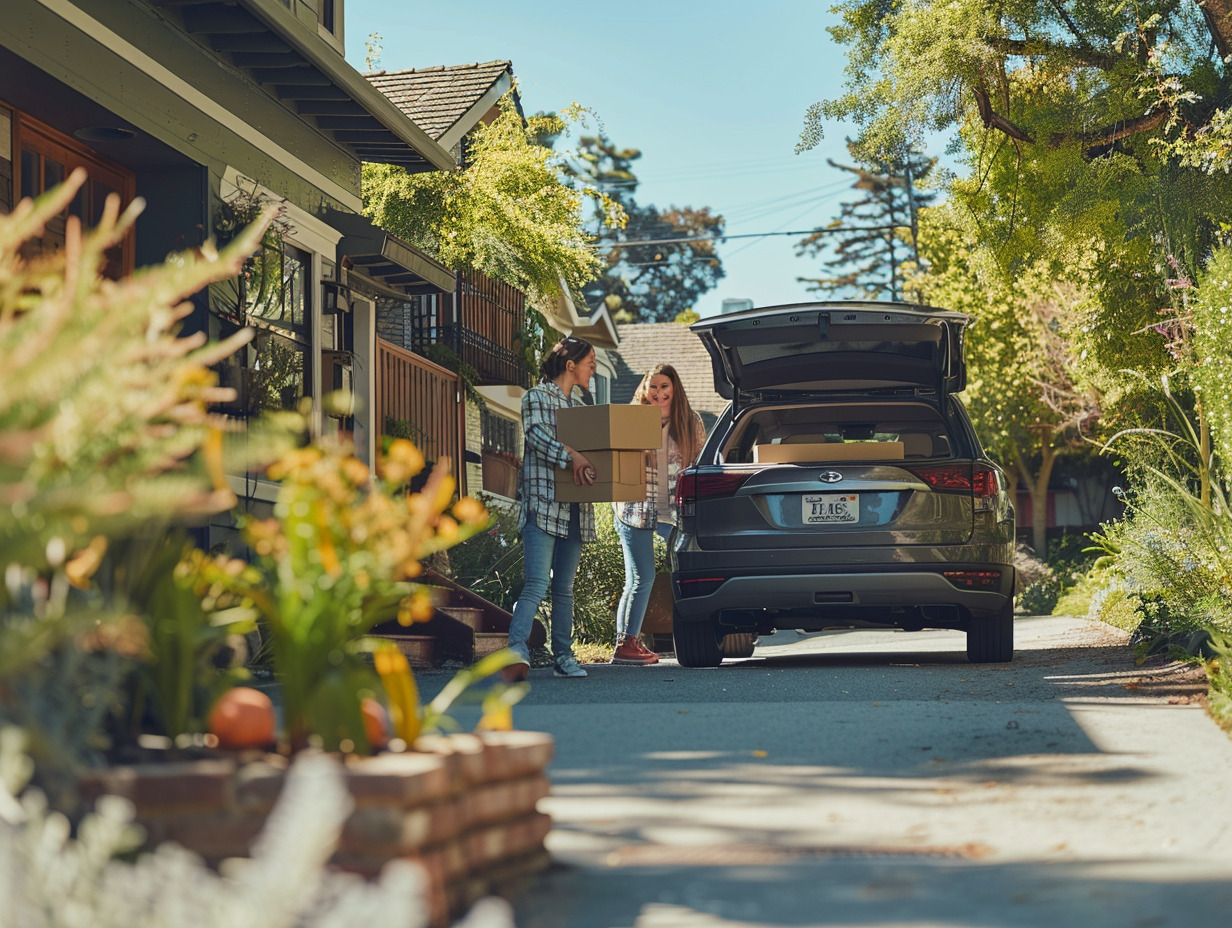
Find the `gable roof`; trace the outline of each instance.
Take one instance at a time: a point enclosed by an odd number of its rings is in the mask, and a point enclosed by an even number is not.
[[[511,61],[499,61],[378,72],[365,75],[369,82],[443,147],[450,149],[460,141],[513,85]]]
[[[677,370],[691,406],[700,414],[708,429],[729,403],[715,392],[711,359],[699,338],[684,322],[627,324],[618,326],[619,346],[615,352],[616,379],[611,388],[611,403],[628,403],[645,373],[659,363],[668,363]]]

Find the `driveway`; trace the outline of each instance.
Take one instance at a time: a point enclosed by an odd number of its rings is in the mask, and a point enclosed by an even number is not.
[[[552,795],[542,806],[555,820],[548,842],[556,866],[515,899],[520,928],[692,928],[696,926],[1069,926],[1123,928],[1228,926],[1232,916],[1232,742],[1208,719],[1196,697],[1203,689],[1181,665],[1147,672],[1135,667],[1122,633],[1096,622],[1051,617],[1020,620],[1016,660],[1008,665],[968,665],[962,634],[946,631],[861,633],[806,637],[780,633],[759,646],[754,657],[709,670],[685,670],[668,661],[653,667],[591,666],[589,680],[557,680],[546,670],[532,671],[530,696],[514,710],[517,727],[551,732],[556,740]]]

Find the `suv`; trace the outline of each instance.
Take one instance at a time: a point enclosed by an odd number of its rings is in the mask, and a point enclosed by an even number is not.
[[[1014,513],[1004,473],[983,451],[958,396],[967,381],[962,341],[968,315],[901,303],[828,302],[769,307],[703,320],[692,325],[711,355],[717,392],[731,401],[709,436],[695,465],[681,472],[676,489],[679,524],[670,546],[674,601],[673,630],[678,661],[686,667],[717,666],[725,656],[751,655],[756,637],[782,629],[817,631],[839,628],[965,629],[970,662],[1003,662],[1013,659]]]

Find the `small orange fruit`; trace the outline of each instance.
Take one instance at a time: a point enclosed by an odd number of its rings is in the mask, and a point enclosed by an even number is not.
[[[388,743],[391,724],[388,713],[384,706],[374,698],[369,697],[362,700],[361,705],[366,735],[371,749],[375,751],[385,747]]]
[[[271,699],[264,692],[248,687],[235,687],[222,694],[208,716],[208,730],[216,736],[220,747],[235,750],[249,748],[267,747],[276,740],[276,715]]]

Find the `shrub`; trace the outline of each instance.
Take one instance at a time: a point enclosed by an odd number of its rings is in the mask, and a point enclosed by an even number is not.
[[[111,197],[95,230],[84,230],[76,217],[67,217],[64,249],[26,260],[22,252],[51,218],[64,212],[86,175],[77,170],[67,183],[0,216],[0,496],[9,515],[0,527],[0,557],[8,581],[0,588],[0,717],[28,731],[41,782],[55,805],[71,804],[75,768],[97,760],[117,733],[118,719],[128,716],[123,683],[152,649],[148,629],[129,609],[130,585],[175,525],[233,505],[222,467],[223,436],[210,404],[234,399],[233,391],[219,389],[210,366],[243,345],[250,332],[207,346],[203,336],[180,337],[176,329],[191,307],[178,302],[216,280],[235,276],[261,237],[263,222],[246,231],[220,253],[206,247],[115,282],[100,277],[106,251],[127,233],[142,208],[139,200],[121,215],[118,198]]]
[[[624,586],[624,564],[623,553],[614,528],[614,514],[611,505],[599,504],[595,506],[596,542],[584,546],[574,586],[574,637],[579,643],[609,646],[615,641],[615,614]],[[489,528],[449,551],[450,567],[456,581],[510,611],[524,583],[524,562],[521,539],[516,527],[517,510],[495,510]],[[665,571],[667,564],[666,546],[655,536],[656,567]],[[549,596],[539,610],[538,619],[547,625],[550,614]]]
[[[486,528],[449,550],[448,555],[448,569],[454,580],[507,611],[511,611],[524,582],[524,558],[521,538],[517,528],[518,509],[491,505],[490,498],[480,493],[479,499],[488,509],[490,520]]]

